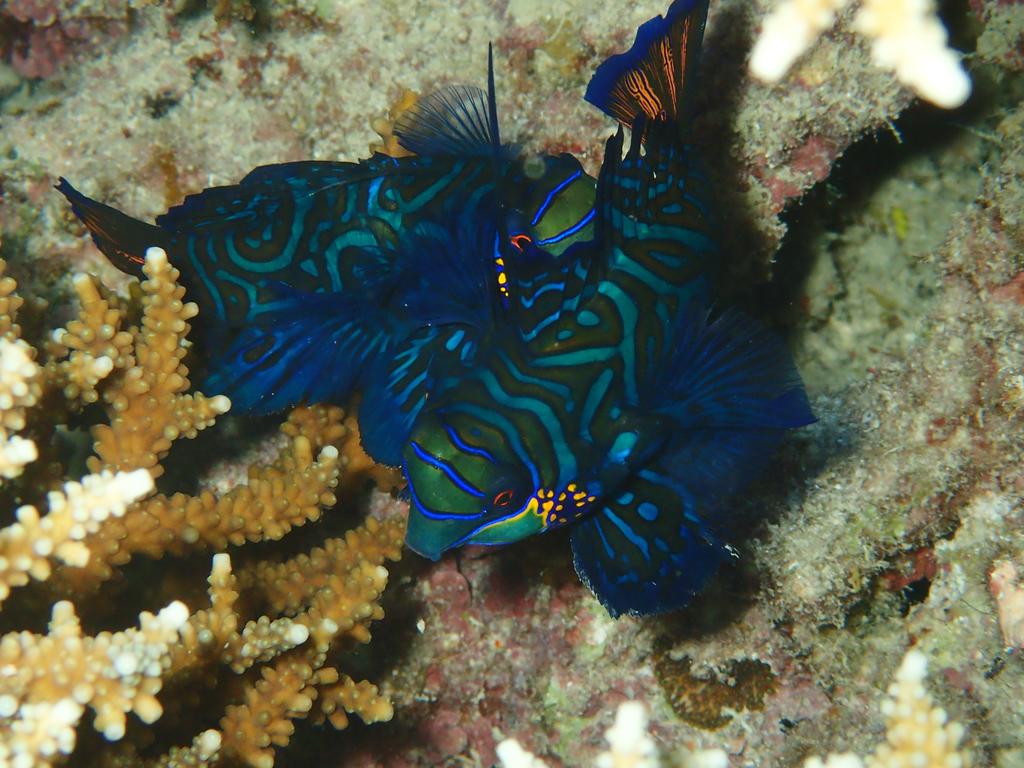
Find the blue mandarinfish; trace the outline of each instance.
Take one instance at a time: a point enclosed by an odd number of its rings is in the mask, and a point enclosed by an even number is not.
[[[737,310],[715,310],[707,276],[717,256],[711,190],[686,136],[708,1],[676,0],[667,12],[641,25],[631,50],[604,61],[592,78],[585,98],[626,126],[608,140],[599,179],[593,180],[570,155],[545,157],[538,170],[499,138],[491,65],[487,92],[459,86],[429,96],[395,126],[395,133],[414,158],[375,157],[358,163],[305,162],[259,167],[235,186],[207,189],[147,225],[81,195],[64,180],[59,185],[105,255],[130,270],[150,245],[162,246],[180,269],[212,330],[210,372],[204,391],[230,396],[236,411],[269,412],[301,402],[342,401],[361,390],[359,418],[364,448],[376,461],[403,467],[410,501],[408,546],[431,559],[464,544],[501,545],[569,525],[576,570],[612,615],[654,613],[686,605],[729,554],[727,500],[766,464],[786,430],[814,421],[802,384],[783,342]]]

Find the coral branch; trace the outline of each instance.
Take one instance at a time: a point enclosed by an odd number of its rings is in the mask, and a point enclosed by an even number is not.
[[[213,423],[214,418],[230,409],[230,402],[223,396],[208,398],[200,394],[184,394],[189,388],[188,370],[182,362],[187,350],[183,342],[190,329],[189,321],[199,312],[195,303],[183,303],[184,289],[176,284],[180,272],[169,264],[165,252],[157,247],[147,251],[144,272],[148,279],[141,285],[144,296],[142,327],[132,330],[135,365],[124,368],[119,376],[113,377],[102,396],[113,414],[110,424],[97,426],[93,432],[96,455],[89,460],[89,468],[94,472],[104,468],[119,469],[147,468],[157,477],[163,472],[158,463],[179,436],[190,438]],[[124,340],[110,323],[102,323],[100,337],[106,347],[123,348]],[[93,358],[108,357],[114,367],[120,361],[128,362],[131,358],[106,352]],[[110,310],[100,301],[95,308],[105,313]]]
[[[34,350],[20,339],[21,328],[14,322],[23,300],[15,294],[16,282],[5,274],[6,263],[0,259],[0,479],[12,479],[20,475],[26,465],[36,460],[38,453],[35,443],[16,434],[25,428],[25,412],[37,404],[40,394],[39,369],[34,360]]]
[[[49,497],[49,512],[41,517],[34,506],[22,506],[16,512],[17,522],[0,530],[0,603],[6,600],[11,588],[27,584],[30,576],[38,580],[48,579],[51,572],[50,558],[54,558],[68,565],[83,567],[89,563],[90,553],[83,541],[87,535],[96,533],[106,521],[123,515],[128,505],[153,490],[153,479],[146,470],[137,470],[133,472],[105,473],[84,477],[81,483],[67,481],[62,492],[50,492]]]
[[[74,607],[70,602],[55,603],[47,635],[24,632],[7,634],[0,641],[0,662],[6,671],[0,681],[0,762],[7,765],[49,767],[58,756],[71,754],[76,742],[75,729],[87,706],[95,711],[94,727],[109,740],[118,740],[125,734],[125,713],[134,712],[143,722],[152,723],[160,717],[163,709],[155,697],[162,687],[162,675],[169,666],[172,649],[187,618],[187,607],[174,601],[155,616],[144,611],[139,617],[139,628],[115,633],[104,632],[94,637],[83,636]]]
[[[959,55],[947,46],[948,34],[935,14],[934,4],[928,0],[863,0],[854,22],[854,28],[872,40],[872,57],[877,65],[893,71],[898,79],[922,97],[942,107],[953,108],[964,103],[971,92],[971,82],[960,62]],[[751,55],[750,69],[755,76],[768,82],[777,82],[822,33],[834,24],[837,12],[845,7],[849,0],[784,0],[766,20]]]
[[[847,0],[784,0],[764,21],[761,33],[751,53],[750,68],[754,75],[768,82],[776,82],[781,79],[794,63],[814,42],[821,34],[835,23],[836,13],[846,5]]]
[[[294,527],[319,519],[322,510],[337,503],[332,490],[337,484],[341,469],[337,447],[327,441],[340,440],[345,432],[340,426],[343,415],[339,408],[317,407],[310,409],[297,409],[282,427],[282,432],[291,435],[291,441],[272,464],[252,466],[248,472],[248,484],[238,486],[220,497],[207,490],[196,496],[180,493],[169,496],[159,494],[132,508],[124,518],[106,526],[87,542],[93,554],[86,572],[68,575],[79,584],[111,577],[112,567],[127,564],[135,554],[143,553],[155,558],[168,554],[183,554],[200,546],[220,551],[228,546],[282,538]]]
[[[37,380],[38,368],[32,358],[31,351],[27,344],[19,340],[12,341],[0,336],[0,478],[12,479],[20,475],[24,467],[37,458],[37,450],[33,441],[23,438],[16,433],[25,428],[25,410],[36,404],[39,392]]]

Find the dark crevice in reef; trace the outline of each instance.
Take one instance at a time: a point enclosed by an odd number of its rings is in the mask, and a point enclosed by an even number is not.
[[[747,203],[743,186],[739,181],[746,178],[747,172],[740,159],[733,154],[739,132],[738,125],[743,107],[741,96],[749,76],[745,57],[735,55],[735,51],[749,51],[754,44],[754,31],[740,5],[725,5],[719,9],[715,24],[705,37],[695,97],[692,139],[711,180],[722,256],[712,267],[716,295],[728,306],[737,305],[733,287],[737,276],[751,275],[763,271],[756,266],[773,247]]]
[[[904,112],[889,128],[884,128],[852,145],[835,164],[828,178],[808,191],[800,200],[786,209],[782,216],[787,231],[777,255],[771,282],[752,287],[744,304],[775,327],[793,332],[814,332],[815,326],[805,315],[805,283],[817,259],[832,257],[821,243],[835,241],[846,228],[863,217],[873,195],[885,181],[898,174],[901,167],[924,155],[934,155],[957,139],[966,124],[972,122],[985,107],[973,100],[959,110],[946,112],[927,104],[917,103]]]

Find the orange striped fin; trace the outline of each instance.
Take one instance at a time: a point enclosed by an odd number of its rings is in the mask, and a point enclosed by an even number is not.
[[[687,114],[708,8],[707,0],[676,0],[664,17],[658,16],[643,24],[638,30],[632,47],[627,52],[610,57],[598,67],[588,86],[585,99],[629,128],[639,116],[651,121],[683,122]]]

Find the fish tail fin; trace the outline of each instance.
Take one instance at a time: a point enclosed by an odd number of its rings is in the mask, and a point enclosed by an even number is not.
[[[155,225],[147,224],[86,196],[73,187],[65,178],[61,177],[56,187],[68,200],[74,213],[88,229],[96,246],[118,269],[129,274],[140,275],[145,259],[145,252],[149,247],[158,246],[167,250],[168,234]]]
[[[632,127],[639,117],[651,121],[667,121],[683,125],[690,111],[696,72],[708,9],[708,0],[675,0],[664,17],[656,16],[639,27],[632,47],[624,53],[611,56],[597,68],[587,88],[585,99],[627,127]]]

